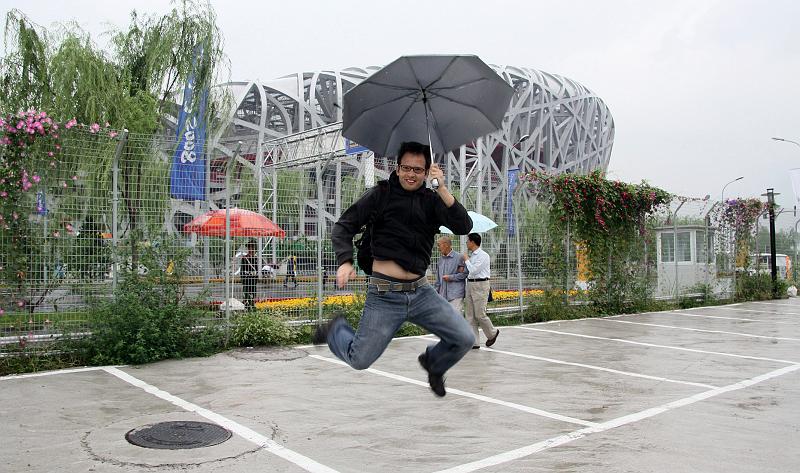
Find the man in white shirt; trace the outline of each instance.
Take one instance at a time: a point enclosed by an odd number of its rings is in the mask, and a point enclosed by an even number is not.
[[[465,253],[466,265],[469,274],[465,299],[465,311],[466,319],[472,327],[475,337],[475,344],[472,348],[477,348],[480,341],[478,326],[482,329],[487,338],[486,346],[491,347],[495,342],[499,334],[499,329],[495,329],[490,319],[486,314],[486,307],[490,290],[490,256],[480,248],[481,242],[481,236],[476,233],[470,233],[467,237],[467,248],[472,254]]]

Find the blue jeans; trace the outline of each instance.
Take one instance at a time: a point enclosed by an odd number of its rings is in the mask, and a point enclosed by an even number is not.
[[[336,356],[357,370],[365,369],[372,365],[384,351],[405,320],[418,325],[441,338],[439,343],[430,346],[426,349],[428,365],[431,373],[441,375],[458,362],[471,348],[474,342],[474,336],[468,323],[445,299],[441,297],[430,284],[418,288],[413,292],[379,292],[374,284],[369,286],[364,310],[356,333],[345,320],[340,319],[330,327],[327,338],[330,349]]]

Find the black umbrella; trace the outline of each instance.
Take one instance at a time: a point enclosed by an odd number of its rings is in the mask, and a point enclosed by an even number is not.
[[[391,157],[404,141],[428,142],[435,153],[445,152],[499,129],[514,90],[500,76],[475,55],[425,55],[402,57],[379,70],[344,95],[343,135],[378,154]]]

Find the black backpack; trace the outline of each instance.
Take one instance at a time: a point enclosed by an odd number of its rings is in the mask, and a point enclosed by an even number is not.
[[[382,216],[388,201],[389,191],[389,182],[384,180],[378,182],[378,203],[371,213],[368,221],[361,230],[361,237],[355,243],[356,253],[356,260],[359,267],[363,271],[368,275],[372,274],[373,257],[371,243],[373,227],[377,219],[378,215]]]

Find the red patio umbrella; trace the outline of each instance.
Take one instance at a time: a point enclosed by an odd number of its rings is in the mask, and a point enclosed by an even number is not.
[[[229,210],[230,214],[230,236],[235,237],[272,237],[285,238],[285,232],[267,217],[255,212],[237,208]],[[187,233],[195,233],[206,236],[226,237],[226,209],[211,210],[197,217],[183,227],[183,231]]]

